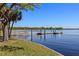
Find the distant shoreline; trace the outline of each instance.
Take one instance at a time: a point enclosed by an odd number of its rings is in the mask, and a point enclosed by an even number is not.
[[[62,30],[64,28],[60,27],[54,27],[56,28],[50,27],[13,27],[13,30],[32,30],[30,29],[35,30]]]
[[[79,30],[79,28],[69,28],[57,27],[55,28],[51,27],[53,28],[49,27],[44,27],[46,28],[42,27],[13,27],[12,31],[13,30],[32,30],[30,29],[35,30]]]

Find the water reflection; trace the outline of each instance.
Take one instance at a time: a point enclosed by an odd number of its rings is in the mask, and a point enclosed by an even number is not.
[[[25,35],[15,35],[15,37],[17,37],[17,38],[21,38],[21,39],[23,38],[23,39],[29,39],[31,41],[35,40],[35,39],[38,39],[39,40],[40,39],[40,40],[43,40],[45,41],[48,40],[49,37],[50,39],[59,39],[60,38],[61,40],[63,34],[53,34],[49,32],[53,32],[49,30],[26,30],[26,31],[24,31],[24,32],[28,32],[28,34]],[[45,33],[43,35],[37,35],[37,33]],[[15,33],[21,32],[21,31],[16,31]],[[50,33],[50,34],[46,34],[46,33]],[[22,31],[23,32],[23,31]]]
[[[45,41],[49,39],[47,38],[53,39],[57,39],[59,36],[61,39],[62,35],[63,34],[57,34],[49,33],[52,31],[42,30],[30,30],[30,35],[29,33],[30,37],[30,41],[34,41],[33,40],[37,39],[40,40],[38,39],[43,40]],[[44,33],[41,35],[37,35],[37,33]],[[48,34],[47,35],[47,33],[48,33]]]
[[[42,35],[38,35],[36,36],[40,39],[43,39],[43,36]]]
[[[39,41],[44,41],[45,42],[51,40],[59,40],[60,39],[61,40],[63,35],[59,34],[56,35],[52,34],[47,34],[45,35],[36,35],[36,39],[33,35],[34,38],[32,39],[35,40],[35,39]]]
[[[34,30],[30,31],[32,30],[27,30],[28,34],[24,36],[25,35],[21,36],[14,36],[21,39],[24,39],[36,42],[44,45],[52,49],[54,49],[59,52],[65,55],[79,55],[79,46],[78,48],[79,44],[79,30],[63,30],[63,33],[65,34],[59,34],[55,35],[51,34],[46,34],[44,39],[44,35],[37,35],[38,32],[43,33],[44,33],[44,30],[40,31],[42,30]],[[50,31],[46,30],[46,32],[50,33]],[[60,31],[56,30],[58,31],[56,32],[62,32]],[[17,33],[21,31],[16,31]],[[32,34],[32,35],[31,36],[31,34]]]
[[[63,34],[56,34],[58,35],[53,34],[51,38],[58,39],[62,39]]]

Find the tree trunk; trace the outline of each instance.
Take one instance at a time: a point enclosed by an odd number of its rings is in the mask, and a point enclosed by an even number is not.
[[[12,30],[14,23],[14,22],[13,20],[11,27],[9,27],[8,31],[9,29],[9,39],[11,36]],[[9,23],[9,25],[10,25],[10,24]]]
[[[9,39],[8,34],[8,25],[4,25],[3,28],[3,41],[7,41]]]
[[[10,39],[10,21],[8,24],[8,36]]]

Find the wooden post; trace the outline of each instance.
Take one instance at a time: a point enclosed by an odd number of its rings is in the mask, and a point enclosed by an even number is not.
[[[51,33],[52,35],[53,33],[52,28],[50,29]]]
[[[44,39],[46,39],[46,29],[44,27]]]
[[[51,33],[51,37],[52,39],[52,35],[53,33],[52,28],[50,29]]]
[[[56,26],[55,28],[55,34],[56,32]]]
[[[40,33],[42,33],[42,29],[40,29]],[[42,39],[42,35],[40,35],[40,39]]]
[[[40,33],[42,33],[42,29],[40,29]]]
[[[53,34],[55,32],[55,28],[53,28]]]
[[[49,30],[51,31],[52,34],[52,28],[51,26]]]
[[[52,30],[51,28],[51,32],[52,34]]]
[[[32,29],[31,30],[31,42],[33,40],[33,36]]]

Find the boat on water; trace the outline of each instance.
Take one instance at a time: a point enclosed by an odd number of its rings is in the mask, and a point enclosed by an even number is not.
[[[63,32],[57,33],[59,32],[55,32],[52,34],[63,34]]]
[[[45,33],[46,34],[63,34],[63,32],[58,32],[60,33],[57,32],[53,32],[55,33]],[[39,33],[36,34],[39,35],[44,35],[44,33]]]
[[[37,35],[43,35],[43,33],[37,33]]]

